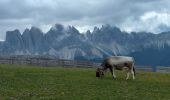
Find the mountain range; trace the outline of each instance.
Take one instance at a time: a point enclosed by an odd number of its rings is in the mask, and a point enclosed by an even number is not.
[[[0,41],[0,55],[37,55],[52,56],[60,59],[83,60],[100,61],[104,58],[108,56],[114,55],[131,56],[135,58],[135,63],[139,65],[162,66],[170,66],[170,32],[164,32],[157,34],[146,32],[133,32],[129,33],[121,30],[117,27],[109,25],[104,25],[100,28],[98,27],[94,27],[93,31],[88,31],[82,34],[73,26],[68,26],[66,27],[61,24],[55,24],[47,33],[43,33],[39,28],[35,27],[31,27],[31,29],[27,29],[21,34],[19,30],[17,29],[13,31],[6,31],[6,37],[5,41]]]

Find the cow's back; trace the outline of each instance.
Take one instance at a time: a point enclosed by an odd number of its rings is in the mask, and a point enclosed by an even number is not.
[[[108,57],[107,60],[109,64],[114,65],[123,64],[129,62],[133,62],[133,57],[121,56],[110,56],[112,57]]]

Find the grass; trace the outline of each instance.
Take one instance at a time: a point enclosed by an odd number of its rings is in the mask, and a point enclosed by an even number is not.
[[[117,79],[112,81],[110,73],[107,73],[104,78],[98,79],[95,76],[95,69],[65,68],[54,68],[34,67],[28,66],[6,65],[0,65],[0,100],[170,100],[170,74],[153,73],[145,72],[137,72],[136,80],[131,79],[126,81],[125,78],[126,74],[123,72],[117,72]]]

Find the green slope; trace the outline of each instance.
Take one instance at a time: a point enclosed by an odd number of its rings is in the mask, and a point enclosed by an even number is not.
[[[131,79],[127,81],[125,79],[126,73],[118,71],[116,80],[112,80],[110,73],[107,73],[106,76],[101,79],[97,79],[95,76],[95,69],[90,69],[68,68],[54,68],[32,67],[28,66],[6,65],[0,65],[0,100],[57,100],[170,100],[170,74],[151,73],[143,72],[137,72],[136,81]]]

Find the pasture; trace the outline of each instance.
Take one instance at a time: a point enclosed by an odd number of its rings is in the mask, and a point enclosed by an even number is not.
[[[80,68],[66,68],[42,67],[14,65],[0,65],[0,100],[170,100],[170,74],[166,74],[147,72],[138,72],[135,80],[130,79],[126,81],[125,79],[126,73],[119,71],[116,72],[117,78],[118,79],[112,80],[110,73],[107,73],[104,78],[99,79],[95,77],[95,69],[91,68],[86,69]]]

